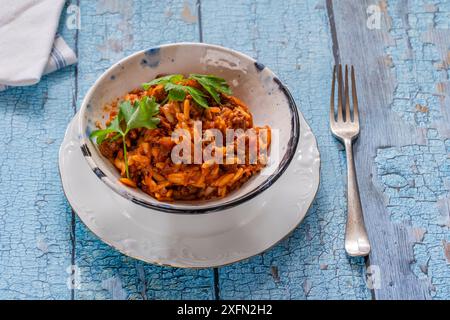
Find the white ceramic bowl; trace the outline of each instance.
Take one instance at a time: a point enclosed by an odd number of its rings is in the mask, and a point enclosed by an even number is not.
[[[251,199],[271,186],[283,173],[291,161],[297,147],[299,136],[299,117],[295,103],[289,91],[269,69],[248,56],[233,50],[214,45],[199,43],[176,43],[153,48],[135,53],[123,59],[105,71],[89,90],[81,105],[79,121],[79,132],[81,148],[88,163],[96,175],[111,189],[134,203],[161,211],[176,213],[203,213],[221,210],[237,205]],[[224,78],[231,86],[234,95],[246,103],[252,112],[255,126],[269,125],[276,136],[272,141],[270,160],[272,164],[253,177],[238,189],[223,198],[204,201],[179,201],[171,203],[161,202],[138,189],[128,188],[117,180],[121,177],[117,170],[106,158],[101,155],[97,147],[89,138],[90,132],[96,129],[96,122],[105,123],[103,105],[108,103],[162,74],[172,74],[179,73],[187,75],[191,73],[211,74]],[[272,156],[275,149],[278,156]]]

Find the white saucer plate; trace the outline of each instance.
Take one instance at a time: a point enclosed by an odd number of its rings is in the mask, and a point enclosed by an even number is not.
[[[131,202],[111,191],[91,170],[82,154],[77,131],[78,114],[74,117],[69,125],[59,153],[59,166],[62,183],[65,194],[72,208],[87,227],[103,241],[128,256],[154,264],[188,268],[201,268],[222,266],[242,260],[258,254],[272,247],[293,231],[304,218],[316,194],[319,184],[320,157],[315,138],[310,128],[300,113],[300,137],[296,152],[288,168],[274,184],[253,199],[230,209],[204,214],[179,214],[162,212],[142,207]]]

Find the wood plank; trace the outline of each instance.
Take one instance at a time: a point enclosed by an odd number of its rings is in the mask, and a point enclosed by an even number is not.
[[[180,1],[151,1],[100,1],[81,1],[80,6],[82,15],[81,28],[79,35],[78,48],[80,61],[78,65],[78,105],[80,104],[85,93],[101,73],[113,63],[125,56],[139,50],[166,43],[184,41],[199,41],[199,33],[195,1],[184,2]],[[77,219],[75,230],[76,240],[75,261],[81,272],[81,288],[75,291],[75,299],[213,299],[213,270],[188,270],[154,266],[126,257],[100,241]]]
[[[70,291],[67,285],[69,274],[65,271],[71,264],[71,211],[66,201],[61,187],[58,169],[58,150],[64,136],[66,125],[73,115],[72,100],[74,93],[74,67],[68,67],[64,69],[43,77],[39,84],[33,86],[9,89],[0,93],[0,143],[2,150],[0,161],[0,299],[70,299]],[[74,44],[74,32],[64,28],[65,12],[61,19],[59,31],[70,46]]]
[[[375,290],[375,297],[379,299],[448,299],[450,292],[448,284],[449,261],[445,258],[446,244],[450,236],[448,220],[449,137],[448,66],[448,57],[450,38],[448,28],[449,4],[441,1],[401,1],[378,2],[382,20],[379,30],[366,28],[366,10],[374,1],[339,1],[327,2],[334,16],[339,57],[341,62],[354,64],[357,70],[358,86],[362,117],[362,133],[356,147],[356,164],[360,179],[360,188],[366,221],[373,248],[370,258],[370,264],[380,267],[381,287]]]
[[[247,53],[275,71],[290,88],[302,112],[311,126],[317,138],[322,160],[320,191],[305,220],[292,235],[274,248],[249,260],[219,269],[220,297],[226,299],[260,299],[264,298],[283,299],[371,299],[371,294],[364,281],[364,259],[347,258],[343,247],[343,238],[345,222],[345,161],[341,146],[331,137],[328,127],[328,111],[332,64],[333,60],[331,36],[325,4],[320,1],[249,1],[242,0],[233,2],[215,1],[202,1],[203,35],[205,42],[220,44]]]

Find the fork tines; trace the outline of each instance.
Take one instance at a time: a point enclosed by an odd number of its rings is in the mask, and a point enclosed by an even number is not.
[[[340,63],[339,66],[334,66],[333,74],[332,87],[331,97],[330,102],[330,123],[338,123],[347,122],[358,123],[359,121],[358,103],[357,99],[356,86],[355,74],[353,64],[351,67],[351,86],[352,102],[353,108],[351,108],[350,103],[348,68],[345,64],[345,83],[343,84],[342,66]],[[335,100],[335,90],[336,74],[337,72],[338,90],[337,116],[336,118],[335,106],[334,108]],[[343,104],[345,104],[345,111],[343,108]],[[353,110],[353,117],[351,114]]]

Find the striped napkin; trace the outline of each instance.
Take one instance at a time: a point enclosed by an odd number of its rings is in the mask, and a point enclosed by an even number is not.
[[[32,85],[38,82],[43,75],[73,64],[77,61],[75,54],[62,37],[56,34],[61,12],[64,6],[65,0],[2,0],[2,7],[0,14],[0,91],[13,86],[21,86]]]

